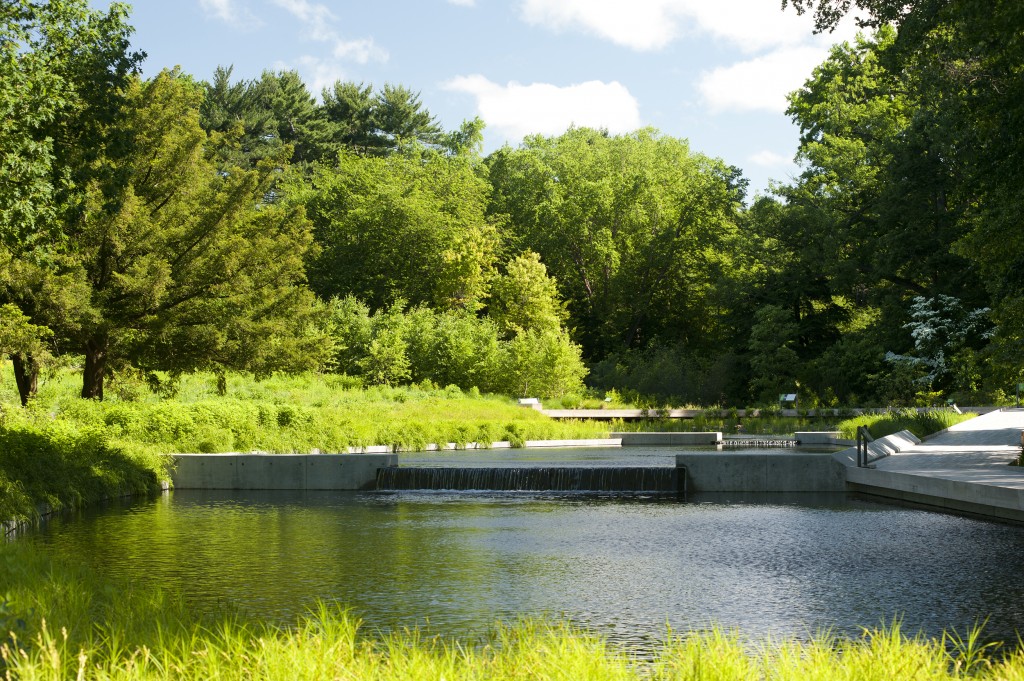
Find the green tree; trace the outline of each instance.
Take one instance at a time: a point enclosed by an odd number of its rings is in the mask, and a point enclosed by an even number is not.
[[[731,169],[721,162],[691,153],[686,142],[649,130],[613,137],[596,130],[574,129],[556,138],[528,137],[520,149],[502,148],[487,159],[488,172],[494,187],[489,212],[508,221],[504,248],[513,253],[528,249],[540,254],[566,301],[573,327],[590,359],[598,359],[619,348],[642,348],[659,339],[670,339],[707,352],[721,344],[723,302],[716,299],[718,284],[729,276],[741,192]]]
[[[14,304],[0,305],[0,357],[10,356],[15,366],[15,376],[22,406],[27,405],[30,398],[37,392],[38,364],[49,356],[47,341],[53,334],[49,328],[33,324]]]
[[[1024,4],[1007,0],[985,3],[963,0],[793,0],[797,11],[813,11],[818,30],[830,30],[847,12],[856,12],[866,26],[896,26],[897,35],[882,61],[893,82],[890,95],[911,102],[912,119],[894,145],[888,176],[901,179],[903,185],[931,190],[934,206],[948,216],[945,236],[954,254],[967,259],[969,266],[942,268],[945,273],[974,271],[981,275],[976,282],[962,287],[917,292],[924,296],[972,294],[971,306],[983,306],[976,293],[987,289],[996,325],[992,357],[1008,379],[1020,376],[1020,358],[1024,348],[1024,266],[1019,193],[1024,165],[1024,83],[1020,77],[1020,65],[1024,60],[1024,45],[1019,38],[1024,26]],[[922,174],[916,170],[924,165],[939,170]],[[891,205],[885,215],[900,216]],[[893,184],[895,197],[899,198],[899,184]]]
[[[117,176],[124,171],[115,160],[123,141],[118,125],[124,101],[122,92],[144,55],[128,51],[131,28],[127,23],[127,6],[115,2],[104,12],[91,10],[85,0],[56,0],[42,4],[20,0],[0,6],[0,266],[0,304],[14,304],[33,326],[50,328],[54,350],[91,311],[83,272],[65,226],[81,217],[87,185]],[[26,402],[37,386],[39,361],[29,350],[12,356],[22,401]]]
[[[507,337],[526,330],[541,332],[560,330],[567,319],[567,314],[558,293],[556,282],[547,275],[547,271],[538,254],[528,251],[507,263],[505,273],[495,278],[491,287],[491,297],[488,307],[488,315]]]
[[[751,389],[761,402],[774,403],[779,393],[788,393],[796,388],[799,358],[794,348],[798,327],[792,318],[791,314],[779,306],[767,305],[760,309],[756,314],[749,342],[750,363],[752,372]]]
[[[202,88],[177,73],[165,71],[149,82],[134,81],[128,88],[125,126],[131,134],[131,150],[119,159],[125,172],[115,181],[90,185],[87,208],[80,221],[71,225],[71,234],[89,283],[95,316],[82,326],[77,338],[86,356],[82,397],[102,398],[104,381],[110,362],[127,361],[146,369],[184,370],[198,366],[229,366],[249,369],[260,356],[255,347],[278,342],[285,320],[295,320],[307,295],[302,286],[302,256],[309,242],[308,226],[299,207],[262,201],[276,169],[286,161],[260,164],[256,170],[224,172],[206,153],[207,136],[198,123]]]
[[[399,149],[407,144],[416,143],[427,145],[437,144],[441,140],[442,131],[435,118],[423,105],[419,98],[419,94],[403,86],[386,83],[375,97],[373,105],[373,114],[379,145],[385,149]]]
[[[282,153],[283,142],[279,136],[273,110],[259,101],[257,83],[246,81],[230,82],[233,67],[218,66],[210,83],[204,83],[205,95],[200,106],[200,121],[204,131],[221,134],[213,140],[224,165],[252,169],[262,160],[279,158]]]
[[[488,188],[468,159],[415,150],[409,153],[380,157],[364,157],[342,151],[337,167],[319,167],[301,198],[312,221],[318,249],[308,260],[310,285],[322,299],[352,295],[378,310],[399,299],[440,309],[479,310],[485,298],[497,248],[496,229],[484,216]]]
[[[316,102],[296,70],[275,72],[265,70],[260,79],[252,85],[254,97],[259,108],[271,115],[270,128],[275,139],[292,148],[291,163],[309,163],[323,158],[326,151],[332,148],[330,143],[331,131]]]
[[[330,88],[325,88],[322,93],[322,111],[329,124],[334,153],[343,148],[353,152],[366,154],[379,145],[375,133],[375,104],[371,85],[342,81],[338,81]]]
[[[499,382],[501,392],[518,397],[558,397],[579,391],[588,370],[581,357],[581,348],[571,341],[565,330],[524,330],[503,345],[504,354]]]

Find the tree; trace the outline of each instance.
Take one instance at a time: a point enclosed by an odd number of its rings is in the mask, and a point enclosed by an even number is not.
[[[338,81],[330,88],[325,88],[322,93],[322,110],[330,126],[330,131],[335,153],[341,148],[358,153],[368,153],[379,145],[375,133],[375,121],[374,98],[372,94],[372,86],[359,83]]]
[[[55,0],[42,4],[20,0],[0,6],[0,187],[0,303],[14,304],[33,328],[49,328],[53,351],[91,312],[83,272],[64,226],[81,217],[86,185],[112,178],[123,171],[115,156],[123,145],[117,122],[124,103],[122,92],[144,55],[128,51],[131,28],[126,22],[127,6],[113,2],[106,12],[91,10],[85,0]],[[11,355],[23,404],[34,393],[41,359],[33,354],[42,347],[35,345]]]
[[[415,149],[406,154],[396,154],[386,157],[364,157],[342,151],[337,168],[319,167],[313,176],[311,187],[300,196],[313,223],[318,250],[307,259],[311,288],[323,299],[352,295],[378,310],[400,299],[438,309],[478,310],[482,306],[495,259],[497,242],[494,225],[484,217],[488,184],[477,175],[468,159]]]
[[[204,83],[205,95],[200,106],[200,121],[204,130],[221,134],[215,145],[224,165],[253,169],[261,160],[280,158],[283,143],[278,134],[273,111],[259,101],[257,83],[246,81],[230,82],[233,67],[218,66],[210,83]]]
[[[991,333],[988,308],[966,310],[959,299],[949,296],[941,295],[934,298],[915,297],[911,310],[911,321],[903,326],[909,330],[914,342],[914,354],[887,353],[886,361],[896,364],[901,364],[921,370],[918,384],[929,391],[950,389],[952,383],[965,384],[961,376],[957,376],[957,356],[962,354],[964,350],[976,349]]]
[[[540,255],[567,303],[572,325],[590,359],[599,359],[620,348],[642,348],[659,339],[677,341],[704,352],[720,343],[722,307],[715,298],[717,284],[729,276],[729,254],[735,239],[739,196],[732,170],[719,161],[691,153],[686,142],[646,130],[615,137],[590,129],[573,129],[558,137],[528,137],[520,149],[502,148],[487,159],[488,173],[494,187],[489,208],[490,215],[508,221],[504,239],[507,252],[532,250]]]
[[[890,175],[902,176],[915,185],[915,166],[925,163],[944,169],[945,180],[932,195],[949,216],[952,253],[966,259],[979,275],[988,293],[996,325],[992,357],[1009,378],[1020,376],[1020,354],[1024,344],[1024,258],[1024,237],[1019,227],[1022,215],[1018,196],[1024,170],[1024,86],[1018,69],[1024,60],[1024,44],[1018,39],[1024,27],[1024,4],[1007,0],[985,3],[959,0],[793,0],[797,11],[814,11],[817,29],[830,31],[845,14],[856,11],[865,26],[896,26],[898,35],[882,61],[894,84],[891,94],[905,97],[913,104],[912,119],[902,139],[895,143]],[[928,297],[939,293],[958,296],[969,290],[984,290],[973,286],[956,290],[917,292]]]
[[[0,357],[10,356],[15,366],[15,376],[21,402],[23,406],[27,406],[29,399],[37,392],[38,363],[49,355],[45,343],[52,335],[52,331],[48,328],[32,324],[29,319],[15,306],[11,304],[0,305]],[[25,364],[33,364],[37,366],[26,367]]]
[[[95,317],[84,324],[76,337],[86,355],[82,397],[102,399],[104,380],[111,362],[128,361],[147,369],[182,370],[209,365],[248,368],[258,355],[252,346],[274,342],[274,337],[252,337],[253,332],[266,332],[264,325],[295,318],[305,298],[302,282],[302,256],[309,242],[308,226],[299,207],[263,201],[266,189],[285,159],[260,164],[255,170],[222,170],[206,153],[207,136],[199,125],[200,87],[177,72],[165,71],[151,81],[133,81],[128,88],[124,125],[130,133],[129,151],[119,159],[124,171],[116,180],[90,184],[86,210],[69,232],[89,282]]]
[[[506,266],[506,273],[495,278],[491,288],[491,297],[488,307],[488,314],[507,337],[527,330],[542,332],[560,330],[568,317],[558,294],[556,281],[547,275],[547,271],[538,254],[528,251],[508,262]]]
[[[767,305],[757,311],[749,343],[750,361],[752,372],[752,391],[762,402],[773,403],[780,392],[788,392],[795,387],[799,358],[794,348],[798,327],[788,312],[780,307],[773,305]]]
[[[405,145],[416,142],[425,145],[436,145],[441,139],[442,131],[434,116],[425,109],[419,98],[419,94],[403,86],[386,83],[375,98],[373,117],[380,146],[386,149],[399,149]]]
[[[272,119],[271,130],[278,140],[292,148],[291,161],[295,163],[310,163],[323,157],[330,144],[330,132],[326,121],[321,115],[315,101],[296,70],[275,72],[265,70],[259,80],[253,85],[255,98],[262,109],[271,113]]]

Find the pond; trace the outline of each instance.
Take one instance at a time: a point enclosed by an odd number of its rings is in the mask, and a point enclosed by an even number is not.
[[[74,518],[57,519],[25,539],[110,574],[141,580],[183,593],[198,608],[234,607],[250,615],[288,623],[319,599],[340,602],[360,616],[371,631],[424,625],[430,632],[467,636],[483,633],[499,620],[538,615],[568,618],[632,649],[651,650],[669,625],[677,632],[722,625],[755,637],[784,634],[805,637],[826,629],[849,634],[900,618],[906,631],[936,635],[952,627],[961,632],[987,617],[986,637],[1012,641],[1024,629],[1023,528],[887,505],[846,496],[699,497],[684,503],[677,498],[498,493],[217,492],[175,491],[153,500],[89,510]]]

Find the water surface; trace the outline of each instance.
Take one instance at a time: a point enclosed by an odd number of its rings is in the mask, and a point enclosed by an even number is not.
[[[677,500],[558,495],[416,493],[262,492],[255,493],[176,491],[152,501],[88,511],[73,519],[57,520],[26,539],[101,570],[180,591],[198,608],[234,607],[256,616],[289,623],[320,598],[350,606],[372,630],[426,624],[433,631],[462,635],[482,633],[495,622],[532,614],[566,617],[632,647],[649,648],[671,627],[676,631],[700,629],[716,623],[756,637],[771,633],[805,636],[827,628],[848,634],[900,617],[906,629],[934,635],[949,627],[963,631],[988,616],[988,636],[1012,640],[1024,629],[1023,528],[874,503],[841,495],[746,497],[703,497],[689,504]]]

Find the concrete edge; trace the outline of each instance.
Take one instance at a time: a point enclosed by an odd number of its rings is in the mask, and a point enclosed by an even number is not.
[[[883,471],[875,469],[853,469],[847,471],[847,488],[851,491],[877,497],[915,504],[945,511],[1024,523],[1024,490],[942,478],[936,478],[893,471]]]

